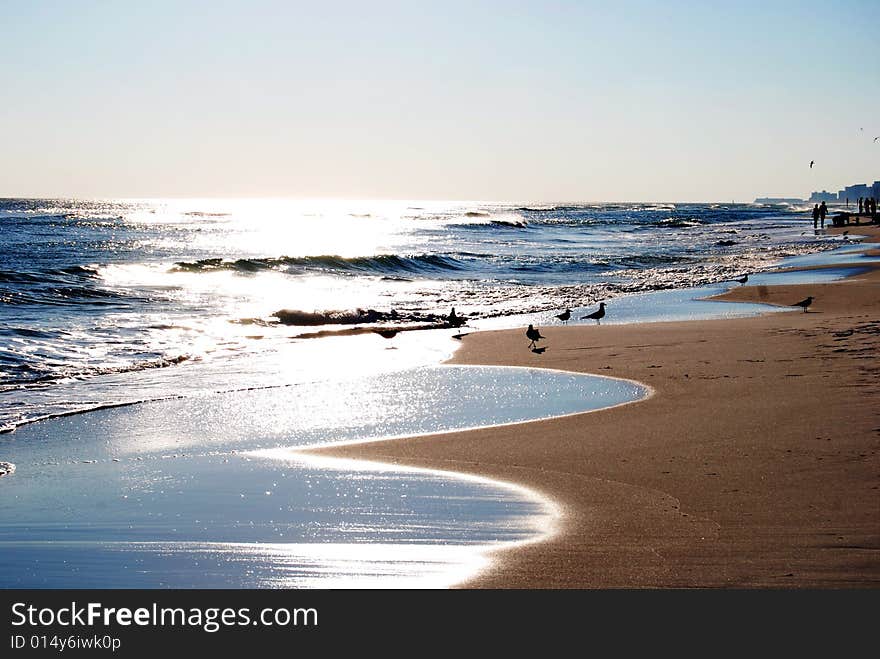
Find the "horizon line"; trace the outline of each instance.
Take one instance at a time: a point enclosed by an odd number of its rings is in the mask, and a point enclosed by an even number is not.
[[[260,196],[255,195],[233,196],[60,196],[53,195],[43,196],[12,196],[0,194],[0,201],[18,200],[35,201],[116,201],[124,202],[187,201],[270,201],[338,203],[343,202],[398,202],[463,203],[541,205],[580,205],[618,203],[639,204],[701,204],[718,203],[753,204],[758,199],[787,199],[808,202],[808,197],[777,195],[757,195],[748,200],[724,199],[618,199],[588,200],[558,199],[550,200],[466,198],[372,197],[305,197],[272,195]]]

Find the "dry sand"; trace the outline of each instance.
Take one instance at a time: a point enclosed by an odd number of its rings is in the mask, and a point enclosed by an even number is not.
[[[630,378],[654,387],[653,398],[608,410],[510,426],[323,449],[322,453],[473,473],[526,485],[556,501],[562,510],[559,531],[548,540],[500,552],[490,568],[462,586],[481,588],[659,588],[682,587],[835,588],[878,587],[880,575],[880,269],[831,284],[766,287],[737,287],[726,298],[789,305],[811,294],[816,299],[807,314],[798,310],[745,319],[616,326],[542,326],[548,348],[542,356],[529,352],[522,330],[472,333],[465,338],[454,363],[534,366]],[[858,233],[880,238],[878,228],[860,227]]]

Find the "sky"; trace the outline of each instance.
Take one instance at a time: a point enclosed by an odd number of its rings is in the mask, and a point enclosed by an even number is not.
[[[534,201],[751,201],[757,196],[806,197],[810,192],[880,179],[880,69],[880,1],[811,2],[499,1],[387,2],[264,0],[233,2],[71,0],[67,2],[0,0],[0,197],[256,197]]]

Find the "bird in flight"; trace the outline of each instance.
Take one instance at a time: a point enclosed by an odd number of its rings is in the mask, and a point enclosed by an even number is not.
[[[810,168],[812,168],[814,164],[814,162],[812,159],[810,163]]]
[[[876,142],[879,138],[880,140],[880,136],[878,136],[874,138],[873,141]]]
[[[570,319],[571,315],[571,310],[567,308],[564,312],[556,315],[556,319],[557,318],[564,323],[565,323]]]
[[[535,328],[530,324],[526,331],[526,335],[531,341],[529,345],[530,348],[535,348],[537,341],[545,338],[540,334],[539,330]]]
[[[581,319],[593,319],[597,321],[597,324],[601,324],[599,320],[605,316],[605,303],[601,302],[598,310],[590,314],[581,317]]]
[[[807,309],[811,304],[814,298],[812,296],[808,296],[808,297],[801,301],[791,306],[801,306],[806,314]]]

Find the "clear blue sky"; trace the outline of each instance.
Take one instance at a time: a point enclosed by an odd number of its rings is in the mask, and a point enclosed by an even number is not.
[[[750,200],[756,196],[803,196],[814,190],[880,179],[880,79],[880,2],[478,2],[320,2],[0,1],[4,37],[0,42],[0,196],[226,196],[471,199],[524,201],[653,200]]]

